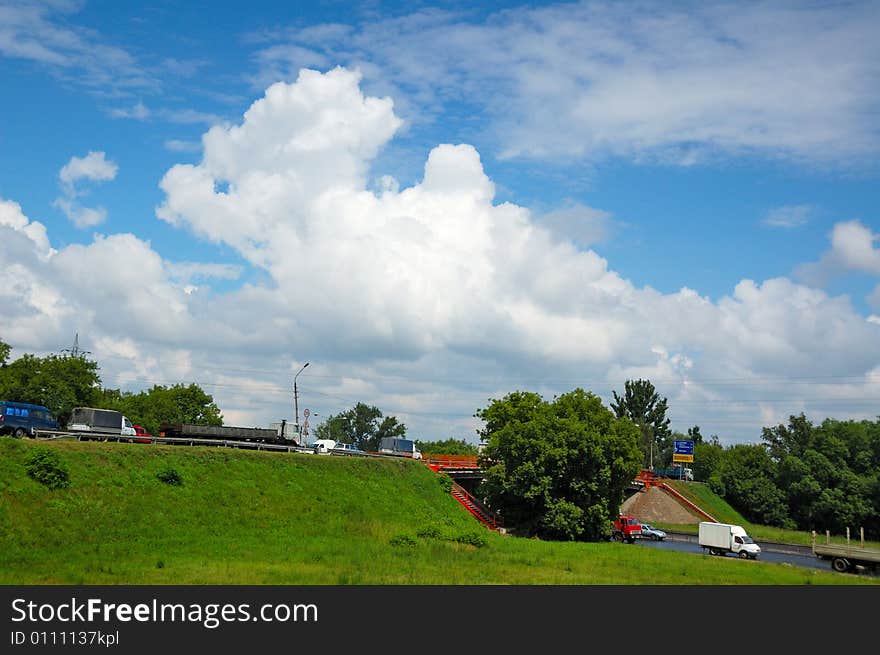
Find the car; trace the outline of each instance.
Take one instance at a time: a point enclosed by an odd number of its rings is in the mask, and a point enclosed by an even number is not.
[[[317,439],[312,445],[313,450],[315,454],[329,454],[331,450],[335,448],[337,442],[335,440],[325,439]]]
[[[660,541],[664,540],[667,536],[665,532],[650,525],[642,522],[641,527],[641,538]]]
[[[356,445],[337,442],[335,446],[330,451],[335,454],[350,455],[363,455],[365,452],[355,446]]]

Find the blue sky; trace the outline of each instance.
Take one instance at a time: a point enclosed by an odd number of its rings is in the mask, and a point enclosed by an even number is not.
[[[141,3],[0,1],[0,70],[4,99],[0,129],[0,219],[6,261],[3,303],[18,308],[0,319],[0,336],[19,354],[68,348],[74,332],[101,363],[106,385],[130,388],[195,380],[214,393],[229,423],[264,424],[291,417],[291,375],[310,360],[300,404],[325,417],[362,400],[400,417],[418,438],[474,437],[473,412],[490,398],[524,387],[551,395],[580,385],[608,399],[629,378],[650,377],[670,403],[674,429],[696,424],[730,442],[757,440],[761,427],[803,410],[812,418],[872,418],[880,379],[880,167],[879,9],[875,3],[383,3]]]

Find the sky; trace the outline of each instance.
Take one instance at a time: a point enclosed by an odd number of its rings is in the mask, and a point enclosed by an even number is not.
[[[310,411],[310,427],[363,401],[400,420],[414,439],[478,441],[476,411],[514,391],[535,391],[547,399],[580,387],[610,402],[628,380],[649,379],[668,403],[672,429],[684,432],[692,425],[728,444],[760,442],[761,430],[802,412],[810,419],[876,419],[880,410],[880,5],[874,2],[336,2],[149,2],[0,0],[0,339],[13,346],[12,355],[58,353],[77,345],[99,363],[103,386],[136,392],[158,384],[197,383],[215,398],[228,425],[265,426]]]

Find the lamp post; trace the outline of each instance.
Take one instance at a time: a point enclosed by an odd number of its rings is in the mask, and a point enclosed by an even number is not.
[[[296,424],[298,435],[298,439],[299,445],[302,445],[302,434],[299,421],[298,404],[297,378],[309,364],[309,362],[306,362],[294,377],[294,398],[295,402]]]

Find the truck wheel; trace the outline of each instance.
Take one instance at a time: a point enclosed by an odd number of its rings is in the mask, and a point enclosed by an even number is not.
[[[18,439],[25,437],[27,433],[25,429],[20,427],[15,430],[14,434],[15,438],[20,438]]]
[[[739,558],[742,559],[747,559],[749,558],[749,554],[745,551],[741,551],[739,554]]]
[[[623,541],[623,535],[620,533],[616,533],[611,536],[614,541],[621,542]]]
[[[849,571],[850,566],[849,562],[845,558],[841,558],[837,557],[832,562],[832,568],[836,571],[842,573]]]

